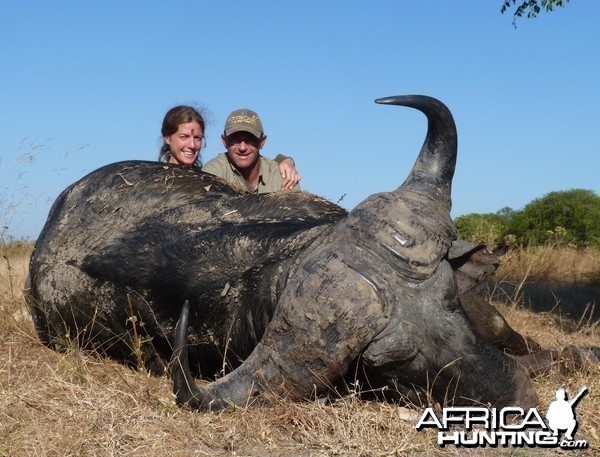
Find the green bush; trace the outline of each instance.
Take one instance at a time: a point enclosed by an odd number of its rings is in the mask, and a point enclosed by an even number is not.
[[[600,246],[600,196],[591,190],[574,189],[566,191],[552,192],[528,204],[520,211],[504,208],[496,213],[478,214],[474,213],[458,217],[454,220],[458,230],[459,238],[473,242],[484,242],[489,245],[543,245],[548,244],[579,247],[592,246]]]
[[[454,222],[457,228],[460,239],[471,242],[476,243],[482,242],[489,246],[502,244],[509,227],[510,218],[505,214],[500,212],[498,213],[476,214],[474,213],[457,217]]]
[[[591,190],[575,189],[567,191],[552,192],[541,198],[533,201],[525,206],[523,210],[515,214],[510,225],[510,233],[514,234],[521,244],[539,244],[556,243],[565,245],[582,246],[600,245],[600,197]]]

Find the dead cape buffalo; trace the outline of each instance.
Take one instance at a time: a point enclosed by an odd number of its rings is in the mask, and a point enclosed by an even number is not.
[[[525,370],[474,331],[461,305],[457,281],[447,256],[456,232],[450,216],[452,179],[457,155],[456,128],[450,111],[438,100],[424,96],[398,96],[376,100],[380,103],[413,107],[427,115],[429,132],[408,179],[394,191],[372,195],[348,213],[326,200],[307,193],[296,192],[256,195],[235,190],[219,179],[196,170],[152,162],[133,161],[117,163],[98,169],[66,189],[54,203],[30,261],[30,303],[38,334],[50,347],[61,347],[66,336],[82,346],[122,360],[143,361],[147,367],[158,369],[172,357],[171,374],[178,403],[212,411],[233,404],[245,404],[256,396],[267,402],[270,397],[307,398],[331,388],[339,378],[359,364],[374,383],[412,398],[425,391],[441,402],[532,406],[538,401]],[[216,380],[199,388],[188,366],[203,376],[218,375]],[[180,323],[174,338],[176,324],[185,301]]]

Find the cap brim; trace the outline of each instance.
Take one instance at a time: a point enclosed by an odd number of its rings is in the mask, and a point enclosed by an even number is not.
[[[259,131],[259,130],[246,125],[235,125],[225,130],[225,136],[229,136],[234,133],[239,132],[246,132],[250,133],[258,139],[261,139],[263,135],[263,132]]]

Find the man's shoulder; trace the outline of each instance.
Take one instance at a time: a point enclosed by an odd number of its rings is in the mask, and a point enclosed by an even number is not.
[[[261,171],[263,174],[266,170],[268,174],[275,173],[276,173],[280,175],[279,172],[279,165],[275,160],[265,157],[261,155],[260,157],[261,161]]]
[[[219,153],[218,155],[211,159],[205,164],[203,164],[203,167],[211,165],[221,164],[225,164],[229,162],[228,161],[225,153]]]
[[[211,173],[215,171],[221,170],[228,166],[229,164],[225,153],[220,153],[215,157],[210,160],[202,166],[202,170]]]

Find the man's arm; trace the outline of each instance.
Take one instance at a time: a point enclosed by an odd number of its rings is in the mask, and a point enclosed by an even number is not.
[[[295,167],[294,160],[290,157],[279,154],[273,160],[278,163],[280,173],[283,180],[283,189],[291,189],[300,183],[301,177]]]

